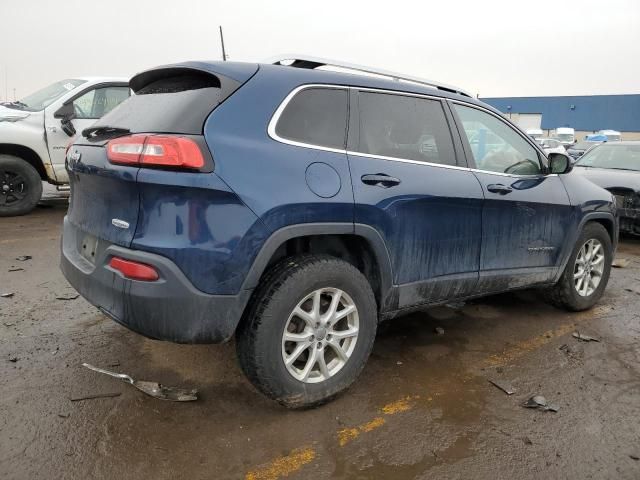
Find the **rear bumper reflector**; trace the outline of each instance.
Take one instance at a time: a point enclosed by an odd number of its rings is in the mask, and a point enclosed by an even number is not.
[[[110,267],[120,272],[125,278],[142,281],[155,281],[159,279],[159,274],[152,266],[118,257],[112,257],[109,263]]]

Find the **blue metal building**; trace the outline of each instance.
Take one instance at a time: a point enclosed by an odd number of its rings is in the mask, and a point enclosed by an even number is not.
[[[597,131],[603,129],[611,129],[623,132],[640,132],[640,94],[629,94],[625,95],[562,96],[552,97],[522,97],[482,98],[481,100],[506,114],[541,114],[541,129],[550,130],[560,127],[571,127],[578,131]]]

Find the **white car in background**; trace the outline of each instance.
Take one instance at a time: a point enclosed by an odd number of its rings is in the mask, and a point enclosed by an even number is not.
[[[566,150],[563,144],[559,140],[551,138],[541,138],[536,141],[542,146],[545,153],[548,155],[551,153],[561,153],[566,155]]]
[[[80,77],[59,81],[18,101],[0,103],[0,217],[26,214],[34,208],[42,194],[42,180],[57,186],[64,186],[69,183],[65,166],[66,148],[76,135],[130,96],[128,79],[107,77]]]

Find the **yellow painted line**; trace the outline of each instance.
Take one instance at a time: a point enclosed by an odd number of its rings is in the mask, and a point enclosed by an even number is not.
[[[520,342],[500,353],[491,355],[484,360],[484,366],[502,366],[508,364],[530,352],[534,351],[557,338],[572,332],[577,329],[576,323],[584,320],[601,316],[610,311],[611,307],[605,305],[596,307],[590,310],[579,313],[574,316],[574,323],[562,325],[554,329],[549,330],[535,337]]]
[[[361,435],[361,434],[370,432],[384,425],[386,421],[384,418],[379,416],[370,421],[355,427],[343,429],[337,432],[338,443],[340,447],[344,446]],[[380,410],[383,415],[395,415],[395,414],[407,411],[413,408],[413,401],[419,398],[419,396],[408,396],[387,404],[383,406]]]
[[[311,447],[307,447],[294,450],[287,455],[279,457],[265,465],[250,471],[245,475],[245,480],[277,480],[299,470],[305,465],[311,462],[316,456],[316,451]]]
[[[506,365],[530,352],[534,351],[558,337],[562,336],[576,329],[575,324],[566,324],[555,329],[549,330],[537,336],[520,342],[500,353],[491,355],[484,360],[484,365],[489,367]]]
[[[337,432],[338,443],[341,448],[351,441],[357,438],[362,433],[369,432],[380,427],[385,424],[385,419],[381,417],[376,417],[371,421],[355,427],[343,429]]]

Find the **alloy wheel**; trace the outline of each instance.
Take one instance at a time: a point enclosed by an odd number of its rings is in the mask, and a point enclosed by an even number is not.
[[[597,288],[601,281],[604,269],[605,258],[603,244],[598,240],[593,238],[586,241],[580,249],[576,258],[574,269],[574,285],[577,292],[580,296],[586,297],[592,295]]]
[[[322,288],[314,291],[303,298],[295,307],[287,320],[282,337],[282,358],[287,370],[294,378],[305,383],[320,383],[332,377],[344,367],[353,353],[358,338],[359,328],[358,312],[355,304],[347,292],[334,288]]]

